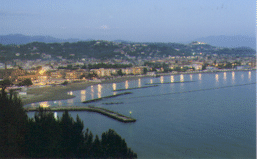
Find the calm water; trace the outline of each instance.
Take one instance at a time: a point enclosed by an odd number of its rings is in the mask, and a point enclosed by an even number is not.
[[[80,106],[82,101],[114,94],[113,89],[119,89],[145,86],[146,83],[150,83],[178,81],[182,80],[187,81],[195,81],[189,83],[161,84],[157,87],[130,90],[133,94],[103,100],[93,104],[93,105],[106,108],[129,116],[129,112],[132,112],[131,116],[138,120],[134,123],[122,123],[99,114],[90,112],[69,112],[75,118],[77,114],[83,120],[85,127],[92,131],[92,133],[100,135],[111,127],[113,129],[125,139],[129,147],[138,154],[138,158],[224,158],[255,158],[256,144],[256,85],[251,83],[256,83],[256,75],[255,71],[241,71],[239,72],[234,72],[202,74],[163,76],[156,78],[143,78],[138,80],[119,83],[95,85],[81,91],[67,92],[76,96],[76,98],[67,100],[36,103],[29,105],[35,106],[39,104],[48,105],[60,105],[64,106],[73,105]],[[114,105],[107,105],[101,104],[108,102],[124,102],[124,104]],[[30,117],[34,113],[29,113]],[[62,112],[57,115],[61,116]]]

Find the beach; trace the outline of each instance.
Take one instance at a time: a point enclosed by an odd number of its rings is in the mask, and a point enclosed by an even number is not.
[[[82,90],[92,85],[101,84],[112,83],[116,83],[133,80],[136,80],[140,78],[148,77],[150,76],[124,76],[120,77],[115,77],[110,79],[106,79],[99,81],[86,81],[74,83],[69,83],[69,84],[65,86],[61,85],[54,86],[40,87],[32,87],[28,88],[26,96],[20,96],[22,101],[24,105],[38,102],[47,101],[51,101],[69,99],[74,98],[75,96],[67,94],[67,92],[72,91]]]

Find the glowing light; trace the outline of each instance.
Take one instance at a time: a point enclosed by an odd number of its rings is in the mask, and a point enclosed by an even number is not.
[[[219,75],[217,73],[215,76],[216,82],[219,82]]]
[[[153,82],[153,80],[151,78],[150,81],[151,85]]]
[[[128,89],[129,86],[128,81],[125,81],[125,89]]]
[[[45,102],[41,102],[40,105],[40,107],[46,108],[50,106],[46,100]]]
[[[56,120],[57,118],[57,112],[54,112],[54,116]]]
[[[224,80],[226,80],[226,72],[224,72]]]
[[[39,72],[40,75],[43,75],[45,72],[44,68],[43,70],[42,68]]]
[[[235,78],[235,72],[232,72],[232,79],[234,82]]]
[[[192,74],[190,74],[190,80],[192,80]]]
[[[160,77],[160,82],[163,83],[164,81],[163,76]]]
[[[174,76],[171,76],[171,82],[174,82]]]
[[[249,80],[251,77],[251,72],[249,70],[248,75]]]
[[[132,111],[129,112],[131,116],[132,112]]]
[[[86,90],[81,90],[81,95],[85,95],[86,94]]]
[[[116,90],[116,83],[113,83],[113,90]]]
[[[182,73],[180,76],[180,81],[184,81],[184,77]]]
[[[141,79],[138,79],[138,87],[141,87]]]
[[[71,91],[66,93],[69,95],[73,95],[73,92]]]

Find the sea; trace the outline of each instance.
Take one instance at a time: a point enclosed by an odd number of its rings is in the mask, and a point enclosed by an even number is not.
[[[188,74],[141,78],[137,80],[106,84],[99,84],[93,85],[84,90],[66,92],[77,97],[72,99],[56,101],[48,101],[30,104],[25,106],[80,106],[91,105],[108,109],[135,118],[137,122],[131,123],[123,123],[103,115],[92,112],[69,112],[74,119],[76,119],[77,114],[84,123],[84,129],[88,128],[95,135],[100,135],[110,129],[114,129],[121,137],[125,139],[127,146],[137,153],[139,159],[142,158],[256,158],[256,74],[255,70],[249,70],[245,71],[238,71],[207,73]],[[83,104],[82,101],[98,98],[122,92],[133,92],[130,94],[101,100],[95,103]],[[159,85],[155,87],[139,88],[150,85]],[[57,112],[58,117],[61,117],[62,112]],[[34,113],[30,112],[28,116],[33,117]],[[115,91],[119,89],[126,89],[123,91]]]

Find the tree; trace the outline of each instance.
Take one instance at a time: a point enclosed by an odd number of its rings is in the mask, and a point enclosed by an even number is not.
[[[102,134],[102,141],[96,134],[95,141],[93,134],[87,128],[85,135],[83,131],[84,124],[77,115],[76,121],[65,111],[61,119],[55,119],[53,113],[47,110],[42,108],[35,114],[34,118],[28,119],[27,115],[22,106],[21,100],[17,97],[15,93],[11,91],[9,96],[2,88],[0,95],[0,158],[11,158],[15,157],[30,158],[137,158],[137,154],[127,147],[125,140],[120,137],[115,131],[110,129],[108,132]]]
[[[119,76],[123,76],[125,74],[123,74],[121,69],[120,68],[117,72],[117,73]]]
[[[28,86],[33,85],[32,81],[30,80],[32,79],[26,79],[20,83],[18,84],[21,86]]]
[[[144,68],[143,70],[143,74],[147,74],[147,68]]]
[[[61,133],[61,137],[62,139],[61,144],[62,150],[62,154],[66,154],[65,155],[61,157],[79,157],[78,154],[78,153],[82,147],[84,138],[83,133],[83,123],[79,118],[77,115],[76,123],[73,119],[68,113],[68,111],[65,111],[60,121]]]
[[[13,91],[10,91],[10,96],[6,93],[4,88],[3,88],[0,93],[0,158],[11,157],[25,157],[25,146],[24,148],[25,141],[25,137],[27,129],[27,115],[24,110],[22,106],[23,106],[21,101]]]
[[[1,89],[5,90],[5,88],[12,85],[12,83],[9,79],[5,79],[1,81],[0,82],[0,88],[3,88]]]
[[[60,142],[62,141],[61,138],[61,134],[60,136],[61,129],[59,125],[59,121],[56,120],[52,112],[48,112],[44,110],[41,108],[37,114],[36,112],[34,119],[29,119],[28,124],[28,128],[29,126],[28,132],[26,136],[26,144],[27,154],[26,152],[27,157],[38,158],[43,158],[48,157],[52,158],[57,157],[62,157],[60,149],[61,149]]]
[[[68,85],[68,81],[65,81],[61,84],[65,86]]]

